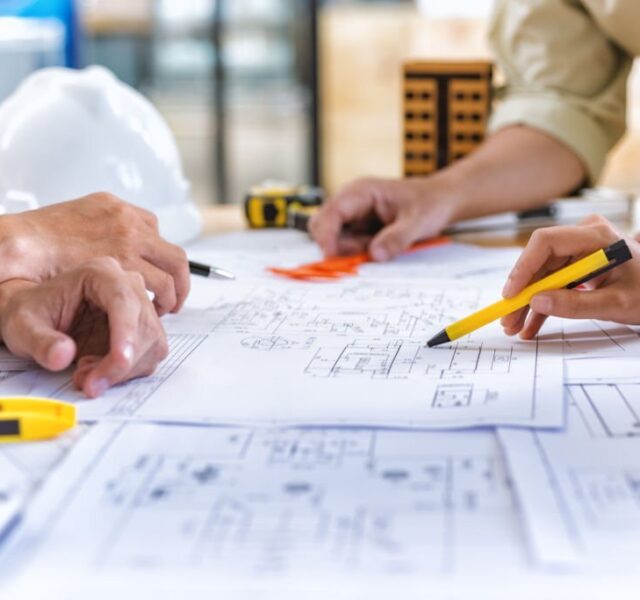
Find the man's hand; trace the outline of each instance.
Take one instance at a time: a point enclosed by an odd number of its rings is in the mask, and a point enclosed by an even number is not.
[[[507,335],[519,334],[524,339],[531,339],[537,334],[548,316],[601,319],[630,324],[640,324],[640,243],[627,239],[627,243],[633,255],[632,260],[588,282],[585,290],[557,290],[539,294],[532,299],[531,305],[503,318],[502,323]],[[623,237],[606,219],[600,216],[593,216],[586,219],[578,226],[563,226],[540,229],[536,231],[511,272],[502,294],[508,298],[515,296],[528,285],[565,266],[613,243]]]
[[[134,378],[151,374],[168,352],[165,334],[155,309],[147,296],[141,274],[125,271],[113,258],[100,258],[39,284],[22,280],[14,280],[0,284],[0,338],[14,354],[34,360],[44,368],[53,371],[65,370],[75,360],[79,361],[73,377],[74,384],[90,397],[98,397],[110,386]]]
[[[42,282],[97,257],[106,256],[116,258],[125,269],[138,272],[143,276],[147,288],[155,294],[154,302],[159,314],[179,311],[187,296],[190,288],[188,261],[183,250],[163,240],[159,235],[157,219],[153,213],[126,203],[108,194],[98,193],[76,200],[0,218],[0,259],[2,263],[0,282],[12,279],[23,279],[36,282]]]
[[[394,257],[416,241],[435,236],[455,221],[479,217],[507,211],[521,211],[544,206],[555,198],[565,196],[584,182],[586,171],[577,155],[562,143],[540,131],[521,126],[511,126],[492,134],[474,153],[431,175],[401,180],[365,179],[349,184],[330,200],[310,222],[310,233],[327,256],[368,251],[374,260],[383,261]],[[374,237],[370,232],[374,223],[385,225]]]
[[[346,186],[325,204],[319,213],[313,217],[310,223],[310,232],[327,257],[368,251],[375,261],[384,261],[395,257],[416,241],[437,235],[455,219],[456,203],[452,194],[447,195],[436,183],[425,186],[425,181],[380,179],[371,178],[358,180]],[[370,231],[377,226],[383,228],[374,234]]]

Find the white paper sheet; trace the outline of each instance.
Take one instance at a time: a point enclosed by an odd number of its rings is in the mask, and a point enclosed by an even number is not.
[[[465,584],[499,572],[507,586],[511,575],[525,572],[527,565],[517,518],[495,436],[488,432],[444,433],[355,430],[280,430],[171,426],[144,424],[101,424],[88,433],[43,488],[8,547],[2,552],[2,581],[15,569],[25,568],[25,581],[32,591],[37,588],[33,574],[53,588],[55,582],[88,579],[95,586],[95,576],[124,582],[139,574],[150,580],[188,581],[199,578],[209,583],[230,579],[237,582],[276,579],[317,581],[347,579],[367,582],[389,577],[394,582],[451,580],[452,575]]]
[[[170,353],[166,360],[160,365],[152,376],[134,380],[111,389],[98,399],[88,399],[73,386],[70,371],[50,373],[31,365],[28,370],[18,373],[12,373],[10,378],[3,380],[0,373],[0,395],[9,396],[31,396],[55,398],[75,403],[78,409],[78,416],[81,421],[92,421],[105,417],[117,419],[126,419],[134,417],[143,406],[153,397],[155,392],[170,378],[189,355],[208,336],[196,334],[168,335]]]
[[[501,429],[499,434],[523,511],[523,516],[535,555],[541,563],[569,566],[582,572],[606,572],[621,575],[630,569],[637,571],[637,562],[640,549],[640,384],[568,385],[569,402],[568,427],[566,432],[538,432]]]
[[[0,445],[0,544],[16,521],[15,520],[51,470],[59,463],[73,445],[82,435],[86,430],[86,426],[81,426],[55,440],[39,442]]]
[[[0,385],[0,392],[45,395],[79,402],[81,418],[92,420],[105,417],[187,422],[343,425],[372,425],[445,428],[500,424],[557,428],[565,422],[562,394],[562,343],[525,342],[505,337],[498,325],[487,327],[456,343],[430,349],[425,342],[443,326],[495,299],[495,291],[477,287],[433,282],[419,286],[409,280],[385,281],[362,281],[321,284],[258,281],[217,284],[208,280],[195,282],[193,294],[183,314],[164,320],[170,335],[171,356],[154,377],[127,384],[107,393],[102,400],[86,402],[71,387],[68,376],[29,372]]]
[[[72,387],[68,373],[52,375],[31,369],[0,384],[0,393],[52,396],[78,402],[82,419],[129,418],[185,422],[265,422],[273,424],[334,424],[391,425],[415,427],[457,427],[498,424],[557,428],[563,424],[560,353],[579,358],[594,352],[608,356],[640,355],[640,335],[627,327],[588,321],[554,321],[547,324],[538,344],[505,338],[497,325],[485,328],[451,346],[428,349],[425,341],[444,325],[497,298],[499,285],[494,281],[488,285],[472,284],[471,272],[479,272],[483,266],[511,262],[515,249],[485,250],[459,244],[450,244],[406,257],[391,264],[371,265],[372,273],[347,281],[325,284],[305,284],[261,276],[234,282],[218,282],[195,278],[187,306],[179,316],[164,320],[169,332],[170,356],[154,376],[111,389],[100,401],[86,401]],[[203,253],[202,260],[215,263],[225,254],[238,258],[239,274],[261,271],[287,253],[297,258],[319,252],[312,242],[295,232],[245,232],[201,241],[190,251]],[[464,283],[417,277],[415,269],[423,269],[467,278]],[[389,279],[401,272],[414,274],[412,278]]]
[[[359,271],[359,279],[415,278],[430,279],[439,278],[472,281],[494,280],[497,291],[521,252],[521,248],[485,248],[472,245],[452,242],[448,244],[400,256],[390,263],[371,263],[363,265]],[[265,231],[238,232],[201,240],[188,247],[190,257],[229,269],[240,278],[263,276],[270,279],[275,278],[267,273],[265,266],[292,267],[323,259],[318,247],[306,234],[295,231]]]
[[[589,358],[570,360],[565,360],[565,384],[600,384],[607,385],[611,384],[640,383],[640,355],[633,358]]]
[[[17,373],[34,367],[33,363],[29,360],[27,360],[17,357],[9,352],[8,349],[0,344],[0,381],[7,379]]]

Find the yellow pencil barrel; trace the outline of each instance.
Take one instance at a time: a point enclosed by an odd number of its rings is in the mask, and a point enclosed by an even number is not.
[[[610,262],[604,250],[601,249],[586,257],[530,285],[513,298],[503,299],[464,318],[444,328],[448,337],[452,341],[468,334],[500,318],[528,305],[534,296],[546,291],[561,289],[575,281],[597,270],[607,266]]]

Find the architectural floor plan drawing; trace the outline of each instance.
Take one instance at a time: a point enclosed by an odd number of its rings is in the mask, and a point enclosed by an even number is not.
[[[383,341],[362,339],[343,346],[329,347],[319,347],[306,368],[305,373],[321,377],[334,377],[370,374],[372,378],[402,378],[420,372],[426,376],[446,381],[453,380],[472,374],[482,373],[507,374],[517,367],[517,362],[520,357],[517,350],[510,348],[497,349],[467,342],[454,343],[452,352],[444,353],[436,352],[421,342],[413,342],[405,340]]]
[[[48,373],[29,364],[29,368],[25,371],[8,373],[4,381],[0,370],[0,395],[50,397],[74,402],[78,405],[79,418],[85,421],[92,421],[104,417],[126,419],[134,416],[145,403],[176,370],[203,340],[207,336],[194,334],[177,334],[168,336],[170,352],[168,357],[152,376],[132,381],[111,389],[100,398],[88,401],[80,391],[75,389],[71,380],[70,372],[56,373]]]
[[[523,512],[523,516],[535,554],[541,563],[569,565],[578,570],[622,574],[629,569],[634,569],[640,549],[640,423],[638,409],[640,385],[615,384],[603,385],[584,384],[567,386],[569,404],[567,430],[562,432],[523,431],[501,429],[499,433]]]
[[[232,269],[239,279],[225,282],[194,278],[186,308],[163,319],[171,348],[154,375],[114,387],[98,400],[86,400],[71,384],[70,372],[50,374],[0,348],[0,395],[50,396],[75,403],[82,423],[74,432],[50,443],[0,446],[0,598],[14,600],[109,600],[118,599],[262,600],[445,599],[543,600],[637,598],[640,535],[640,328],[594,321],[549,319],[536,341],[506,337],[497,322],[451,344],[428,349],[427,340],[446,325],[498,299],[504,278],[519,250],[484,250],[453,243],[384,264],[364,265],[357,277],[329,283],[302,283],[276,278],[264,272],[267,264],[290,266],[319,258],[315,244],[296,232],[262,232],[201,241],[188,250],[190,258]]]
[[[232,283],[196,279],[185,310],[164,320],[170,337],[171,355],[154,376],[115,388],[98,401],[86,402],[71,386],[68,374],[51,375],[23,364],[27,371],[17,376],[15,370],[0,372],[0,393],[53,396],[78,402],[81,419],[147,419],[176,422],[246,423],[332,425],[378,425],[443,428],[494,425],[560,427],[563,423],[561,355],[580,358],[590,352],[612,357],[640,355],[640,335],[628,327],[592,322],[549,321],[538,341],[525,342],[505,337],[496,323],[448,346],[429,349],[425,342],[443,326],[497,299],[495,287],[465,281],[398,277],[404,271],[399,262],[385,265],[385,279],[365,275],[352,280],[324,284],[292,282],[266,277],[248,277]],[[454,244],[427,251],[420,265],[436,250],[451,258],[450,269],[476,269],[483,265],[483,251]],[[263,264],[282,255],[272,235],[264,237],[265,254],[245,251],[245,261]],[[513,257],[493,250],[496,265]],[[214,263],[219,256],[213,251],[198,257]]]
[[[194,299],[211,330],[192,355],[137,414],[140,418],[168,421],[245,422],[291,425],[376,425],[443,428],[495,424],[559,427],[563,421],[563,409],[556,399],[562,388],[562,364],[555,353],[539,342],[524,342],[504,337],[498,327],[489,327],[451,345],[430,349],[425,342],[442,326],[486,303],[490,294],[470,285],[452,289],[429,285],[364,281],[325,285],[257,282],[229,287],[206,308],[199,292]],[[166,325],[173,333],[188,331],[196,322],[193,312],[170,319]],[[172,402],[181,393],[181,403]]]
[[[196,427],[107,423],[95,426],[75,448],[72,455],[47,483],[2,557],[20,560],[46,576],[47,583],[97,577],[126,578],[139,572],[156,581],[166,572],[211,581],[235,578],[239,581],[263,577],[353,577],[431,580],[456,574],[464,577],[480,577],[490,568],[517,572],[526,566],[516,513],[495,436],[489,432],[469,432],[462,437],[454,433],[377,431],[363,429],[275,430],[240,427]]]
[[[261,423],[269,425],[377,425],[424,428],[451,428],[498,424],[556,428],[563,424],[564,408],[557,398],[562,392],[562,367],[557,345],[506,338],[498,326],[488,327],[450,345],[429,349],[425,343],[441,326],[487,303],[492,295],[475,286],[438,286],[437,281],[419,286],[406,282],[344,282],[326,285],[257,281],[217,286],[197,284],[186,311],[165,321],[171,348],[170,357],[153,376],[116,387],[97,401],[85,401],[71,386],[68,373],[53,375],[31,369],[0,384],[0,393],[51,396],[78,402],[81,419],[131,419],[191,423]]]
[[[60,462],[76,441],[80,439],[87,429],[81,426],[55,440],[32,444],[10,444],[0,445],[0,541],[12,525],[27,501],[43,481],[51,470]]]
[[[582,435],[593,438],[640,438],[640,384],[609,384],[593,384],[571,385],[567,388],[574,417],[571,422],[571,432],[575,435]]]

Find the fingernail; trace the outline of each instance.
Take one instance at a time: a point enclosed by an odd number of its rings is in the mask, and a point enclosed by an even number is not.
[[[543,295],[539,295],[534,297],[531,301],[531,307],[537,312],[543,314],[549,314],[552,309],[552,299],[548,296]]]
[[[389,257],[388,253],[384,247],[380,246],[372,246],[370,250],[371,257],[377,262],[382,262],[387,261]]]
[[[105,393],[109,386],[109,381],[105,378],[101,378],[94,383],[92,387],[93,391],[93,395],[96,397],[100,396]]]
[[[122,348],[121,353],[122,355],[129,364],[133,364],[134,354],[134,349],[132,344],[130,343],[126,343]]]

